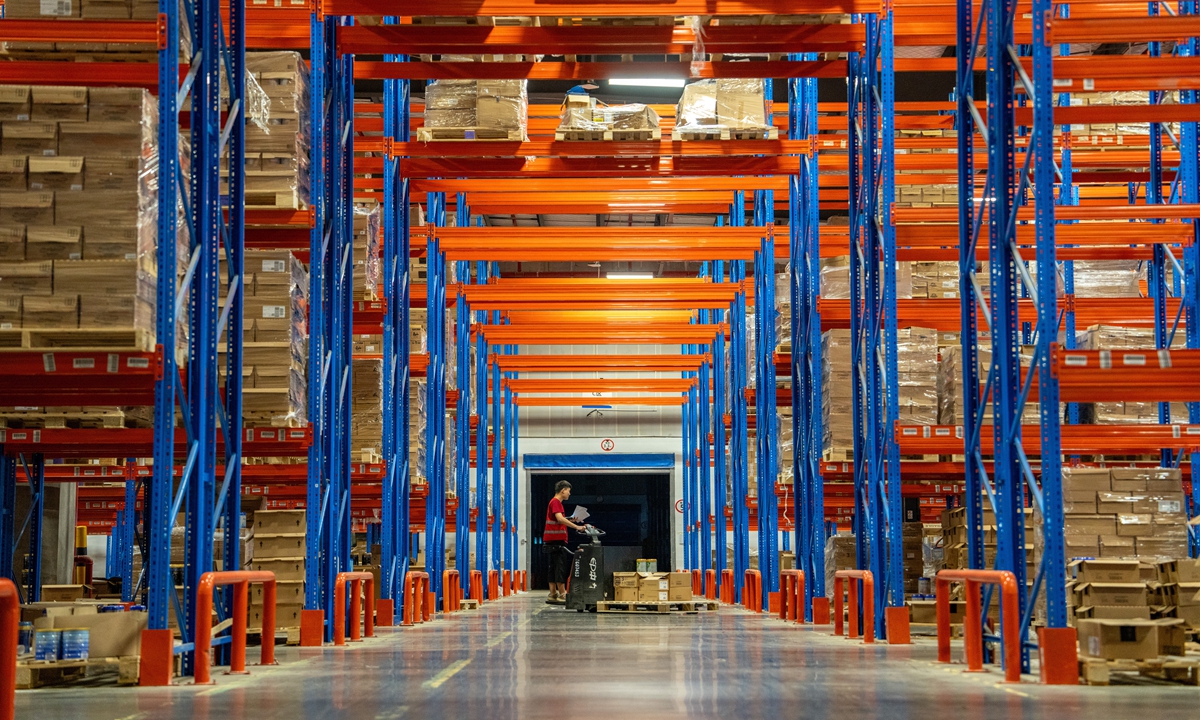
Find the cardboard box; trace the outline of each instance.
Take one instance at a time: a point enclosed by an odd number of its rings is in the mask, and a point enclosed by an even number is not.
[[[82,237],[81,228],[66,226],[44,225],[29,225],[26,230],[27,239],[26,252],[26,259],[30,261],[49,260],[77,260],[82,258]]]
[[[1165,583],[1181,583],[1200,582],[1200,559],[1188,559],[1162,561],[1157,564],[1159,581]]]
[[[81,17],[81,3],[77,0],[9,0],[4,4],[5,17],[12,18],[30,18]]]
[[[30,87],[26,85],[0,85],[0,121],[28,121],[30,117]],[[5,9],[12,8],[11,3]],[[10,13],[7,17],[13,17]]]
[[[43,86],[33,85],[31,89],[31,120],[35,122],[83,122],[87,120],[87,88],[74,86]]]
[[[133,295],[99,295],[81,294],[79,327],[89,329],[101,329],[108,328],[153,330],[155,321],[154,304],[147,299]]]
[[[89,191],[137,191],[139,187],[139,179],[140,157],[88,157],[84,165],[83,174],[83,187]]]
[[[86,192],[62,193],[55,209],[55,223],[65,225],[94,226],[114,225],[119,226],[135,226],[139,218],[139,197],[136,191],[90,191]]]
[[[1117,535],[1115,515],[1096,515],[1072,515],[1064,520],[1064,535]]]
[[[1077,628],[1081,655],[1112,660],[1125,659],[1137,660],[1154,658],[1159,655],[1158,622],[1149,620],[1087,619],[1077,620]]]
[[[90,226],[83,229],[83,260],[133,260],[138,258],[141,250],[137,226],[116,227],[112,226]],[[146,253],[152,253],[153,249],[148,238]]]
[[[86,294],[137,295],[147,298],[155,297],[156,280],[153,275],[141,269],[135,260],[119,260],[91,261],[82,260],[78,261],[55,261],[54,267],[55,289],[56,293],[81,295]]]
[[[72,602],[77,600],[81,600],[86,596],[88,588],[86,585],[78,584],[68,584],[66,585],[43,585],[41,591],[42,602]]]
[[[48,295],[52,293],[53,287],[53,261],[41,261],[39,262],[8,262],[0,263],[0,294],[32,295]]]
[[[1099,542],[1100,536],[1094,535],[1073,534],[1064,536],[1064,543],[1066,558],[1095,558],[1100,556],[1100,546]]]
[[[1068,565],[1069,571],[1079,583],[1136,583],[1140,581],[1139,570],[1139,563],[1135,561],[1101,560],[1078,560]]]
[[[305,558],[305,541],[304,533],[296,534],[284,534],[272,535],[256,533],[251,539],[252,557],[256,559],[285,558]]]
[[[1139,469],[1122,469],[1117,468],[1110,470],[1112,491],[1121,492],[1145,492],[1147,489],[1147,484],[1148,474]]]
[[[1154,536],[1154,517],[1149,514],[1121,514],[1116,516],[1117,535],[1126,537]]]
[[[1096,492],[1112,490],[1110,470],[1098,468],[1064,468],[1062,472],[1062,488],[1065,497],[1070,493],[1072,498],[1078,497],[1074,493],[1091,493],[1093,497]]]
[[[304,534],[306,530],[306,512],[302,510],[266,510],[254,512],[252,525],[255,535],[262,534]]]
[[[55,221],[55,195],[51,192],[0,192],[0,223],[7,224],[42,225],[53,225]]]
[[[689,601],[693,599],[692,584],[692,578],[691,573],[685,572],[672,572],[668,574],[668,584],[669,600],[674,601]]]
[[[58,124],[51,122],[33,122],[5,121],[0,126],[0,155],[53,156],[58,153]]]
[[[0,225],[0,261],[15,261],[19,262],[25,260],[25,225]]]
[[[277,582],[305,581],[305,571],[305,560],[301,558],[256,558],[249,565],[249,569],[268,571],[275,573]]]
[[[85,19],[131,19],[132,5],[126,0],[82,0],[82,6],[81,17]]]
[[[143,140],[143,128],[140,122],[88,122],[82,123],[69,123],[59,126],[58,150],[61,154],[84,156],[90,159],[95,156],[112,157],[129,157],[141,155]]]
[[[638,602],[669,602],[670,592],[669,578],[664,574],[653,573],[639,573]]]
[[[1080,605],[1093,606],[1147,606],[1147,590],[1144,583],[1097,583],[1093,582],[1080,584],[1077,588],[1080,599]]]
[[[937,623],[936,612],[936,600],[917,600],[909,600],[910,612],[910,621],[915,624],[933,624]],[[950,622],[954,624],[963,622],[965,611],[965,601],[953,600],[949,602],[950,614]]]
[[[484,96],[480,95],[477,100],[476,111],[476,126],[486,128],[518,130],[523,127],[525,119],[525,107],[519,98]]]
[[[20,329],[22,325],[21,317],[22,295],[0,295],[0,330],[16,329]]]
[[[89,631],[89,656],[94,658],[135,656],[140,654],[140,644],[141,634],[148,624],[148,613],[144,611],[128,611],[123,612],[58,615],[44,619],[57,629],[85,629]]]
[[[84,187],[84,158],[76,156],[62,156],[46,157],[30,156],[28,164],[28,190],[33,191],[82,191]]]
[[[1111,492],[1098,492],[1096,497],[1097,509],[1097,514],[1127,514],[1135,512],[1134,507],[1135,501],[1143,496],[1126,493],[1119,493]]]
[[[1081,606],[1074,609],[1076,619],[1137,620],[1151,620],[1150,608],[1146,606],[1126,606],[1122,607],[1104,606]]]
[[[0,156],[0,190],[11,191],[22,191],[28,189],[27,182],[27,157],[23,155]]]
[[[23,298],[22,325],[27,328],[62,329],[73,329],[79,327],[78,296],[44,295],[28,295]]]
[[[1103,535],[1099,537],[1100,543],[1100,556],[1104,558],[1124,558],[1136,556],[1137,554],[1135,542],[1135,538],[1131,537],[1115,535]]]
[[[640,580],[640,576],[635,572],[613,572],[614,600],[620,602],[636,602],[638,599],[638,588]]]

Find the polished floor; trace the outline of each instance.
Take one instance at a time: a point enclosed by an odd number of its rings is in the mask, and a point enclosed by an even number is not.
[[[499,720],[510,718],[613,720],[684,717],[742,719],[842,718],[848,720],[919,718],[999,719],[1004,718],[1174,719],[1200,717],[1200,689],[1181,687],[1039,687],[1030,676],[1022,686],[1002,685],[999,671],[969,676],[958,666],[936,666],[931,638],[907,647],[868,646],[829,635],[828,629],[801,628],[733,609],[700,616],[581,614],[546,605],[543,594],[531,593],[487,605],[484,609],[415,628],[384,630],[379,637],[342,649],[281,649],[279,667],[251,669],[250,676],[215,675],[216,685],[147,689],[104,687],[46,689],[18,692],[17,718],[140,719],[303,720],[322,718],[381,720],[449,718]]]

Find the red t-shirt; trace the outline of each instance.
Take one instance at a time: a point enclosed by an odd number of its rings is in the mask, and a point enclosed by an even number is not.
[[[558,523],[556,519],[556,513],[565,513],[564,508],[559,498],[555,497],[550,500],[547,512],[545,526],[543,534],[543,542],[564,542],[568,541],[567,527]]]

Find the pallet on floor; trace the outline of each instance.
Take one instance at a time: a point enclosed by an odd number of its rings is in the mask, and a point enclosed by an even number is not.
[[[672,141],[719,141],[742,140],[778,140],[778,128],[742,128],[712,127],[714,128],[690,129],[683,130],[677,129],[672,131]]]
[[[17,689],[31,689],[50,685],[71,683],[94,674],[93,669],[116,669],[118,674],[117,685],[137,685],[139,677],[140,656],[123,656],[77,660],[39,661],[35,660],[23,661],[17,663],[16,685]]]
[[[1193,686],[1200,686],[1200,659],[1194,658],[1161,657],[1156,659],[1140,660],[1107,660],[1091,658],[1084,658],[1079,661],[1080,679],[1083,684],[1103,686],[1113,684],[1173,684]]]
[[[702,611],[707,612],[717,611],[719,607],[719,602],[708,600],[693,600],[689,601],[635,602],[621,601],[598,601],[597,606],[597,613],[659,613],[663,614],[674,613],[694,614]]]
[[[453,141],[511,141],[520,142],[525,140],[524,130],[519,129],[502,129],[479,127],[449,127],[435,128],[423,127],[417,129],[417,141],[422,142]]]
[[[460,610],[475,610],[479,609],[480,604],[477,599],[465,598],[460,601]]]
[[[11,352],[35,350],[54,350],[78,352],[105,351],[147,352],[155,350],[154,333],[139,329],[13,329],[0,331],[0,352]]]
[[[557,130],[555,134],[556,141],[610,141],[623,142],[656,141],[661,140],[661,128],[647,128],[645,129],[577,129]]]

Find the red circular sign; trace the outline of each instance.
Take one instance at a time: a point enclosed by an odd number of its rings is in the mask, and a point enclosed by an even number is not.
[[[611,439],[603,439],[600,445],[602,450],[606,452],[611,451],[615,448],[615,442]]]
[[[675,505],[675,508],[677,512],[682,514],[684,511],[684,499],[678,499]]]

